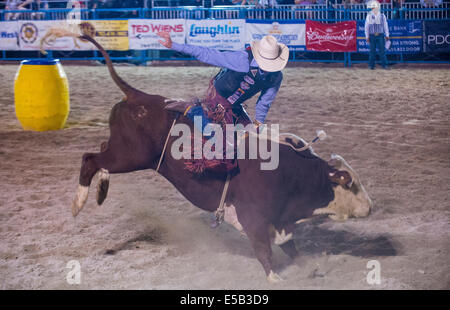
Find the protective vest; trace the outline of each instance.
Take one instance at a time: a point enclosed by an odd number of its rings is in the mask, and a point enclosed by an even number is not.
[[[249,63],[249,71],[245,73],[239,72],[224,68],[217,74],[214,80],[214,85],[218,94],[227,99],[232,105],[239,105],[259,92],[263,89],[270,87],[281,81],[282,77],[281,71],[275,72],[267,72],[263,74],[260,73],[259,67],[255,67],[251,66],[253,55],[249,47],[246,51],[248,55]]]
[[[368,18],[372,20],[369,24],[369,30],[368,28],[369,35],[377,33],[385,33],[384,28],[384,22],[386,18],[386,17],[383,13],[379,13],[381,14],[380,23],[378,24],[373,21],[375,21],[375,17],[373,14]]]

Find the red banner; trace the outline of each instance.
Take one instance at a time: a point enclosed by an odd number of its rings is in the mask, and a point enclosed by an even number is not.
[[[306,20],[306,49],[312,51],[337,52],[353,52],[357,50],[356,33],[356,21],[351,21],[336,23],[326,24],[310,20]]]

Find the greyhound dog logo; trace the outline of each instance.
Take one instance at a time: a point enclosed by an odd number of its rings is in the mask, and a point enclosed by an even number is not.
[[[21,26],[20,33],[20,38],[26,43],[31,44],[35,42],[37,38],[39,33],[38,29],[35,24],[31,23],[25,23]]]
[[[412,35],[413,34],[417,32],[420,32],[421,31],[420,26],[421,25],[417,25],[417,28],[416,26],[416,22],[414,21],[412,22],[410,22],[408,26],[409,26],[409,31]]]
[[[269,30],[269,34],[271,34],[275,36],[276,35],[281,35],[282,33],[281,29],[280,28],[280,24],[277,22],[273,22],[272,24],[272,28],[273,29]]]

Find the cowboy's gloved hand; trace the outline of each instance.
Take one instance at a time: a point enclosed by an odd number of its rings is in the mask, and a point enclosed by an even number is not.
[[[261,126],[262,124],[263,126],[263,123],[258,121],[258,120],[255,119],[253,122],[254,126],[257,128]]]
[[[157,35],[163,39],[165,40],[159,40],[159,43],[166,47],[167,48],[172,48],[172,41],[169,33],[165,31],[162,31],[157,33]]]

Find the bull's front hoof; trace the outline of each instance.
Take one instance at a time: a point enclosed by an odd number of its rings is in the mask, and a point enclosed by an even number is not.
[[[278,283],[284,280],[279,276],[279,275],[275,273],[271,270],[268,276],[267,277],[267,281],[272,284]]]
[[[220,225],[219,221],[218,223],[215,216],[214,213],[211,217],[210,222],[210,227],[212,228],[216,228],[220,226]]]
[[[275,236],[274,243],[277,245],[281,245],[292,239],[293,234],[292,233],[286,234],[285,230],[283,228],[281,233],[279,233],[276,229],[275,232]]]
[[[76,217],[83,208],[83,207],[86,202],[88,196],[89,188],[90,187],[78,185],[78,188],[77,193],[72,203],[71,207],[73,216]]]

